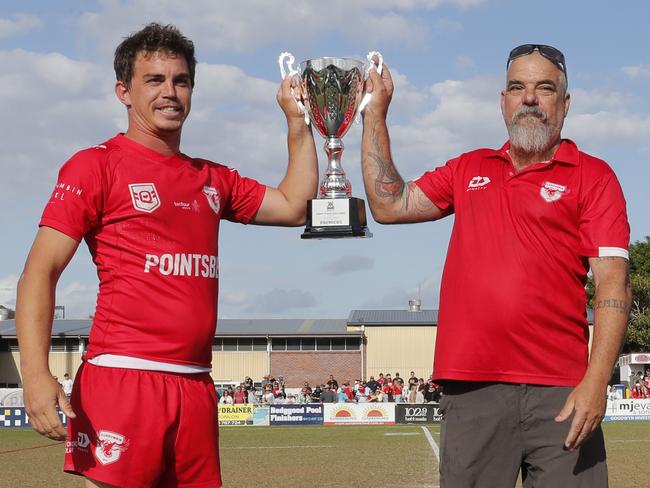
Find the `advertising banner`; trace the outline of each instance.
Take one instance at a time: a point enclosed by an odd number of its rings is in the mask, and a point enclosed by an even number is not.
[[[0,407],[20,407],[24,406],[23,397],[23,390],[16,388],[0,388]]]
[[[333,404],[327,403],[323,404],[324,412],[324,425],[331,425],[360,424],[395,424],[395,403],[341,403]]]
[[[650,399],[630,399],[622,400],[608,400],[604,421],[650,421]]]
[[[32,427],[24,407],[0,407],[0,429],[5,428],[9,429],[22,428],[30,428]],[[67,416],[60,411],[57,412],[62,421],[63,425],[67,425]]]
[[[253,413],[253,426],[270,426],[270,410],[268,406],[255,406]]]
[[[319,425],[323,424],[323,404],[282,404],[278,405],[270,405],[270,425],[303,425],[308,424],[312,425],[316,424]]]
[[[238,426],[249,425],[253,425],[253,419],[255,406],[251,404],[239,404],[233,405],[223,404],[219,404],[218,409],[218,421],[219,425],[234,425]]]
[[[441,423],[442,417],[439,411],[439,404],[435,403],[429,403],[425,404],[395,404],[395,422],[401,424]]]

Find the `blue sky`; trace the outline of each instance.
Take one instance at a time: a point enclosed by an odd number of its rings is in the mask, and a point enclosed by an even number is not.
[[[411,179],[465,151],[481,146],[499,147],[507,137],[498,104],[508,50],[525,42],[553,44],[566,54],[572,105],[563,133],[585,150],[608,161],[617,173],[626,195],[633,241],[649,235],[650,182],[650,56],[647,29],[650,7],[646,2],[573,1],[513,2],[502,0],[331,0],[327,2],[287,2],[260,0],[234,2],[146,0],[85,2],[81,0],[4,2],[0,9],[0,98],[5,114],[0,120],[3,137],[0,153],[0,222],[2,249],[0,264],[0,304],[14,308],[16,283],[60,165],[76,151],[100,142],[126,129],[126,113],[113,94],[112,52],[121,39],[150,21],[175,24],[196,43],[199,63],[192,113],[183,132],[183,152],[232,165],[242,173],[271,185],[278,184],[286,168],[285,121],[274,99],[279,81],[278,54],[291,50],[298,60],[329,55],[364,58],[368,51],[380,50],[397,83],[389,117],[394,159],[403,177]],[[424,308],[435,308],[452,219],[441,222],[385,227],[371,221],[372,239],[300,241],[301,229],[260,228],[222,223],[220,247],[220,316],[225,317],[346,317],[353,308],[406,308],[408,299],[420,295]],[[57,298],[71,319],[92,314],[98,281],[84,243],[60,280]],[[361,126],[353,126],[345,137],[343,164],[351,181],[354,195],[364,198],[359,168]],[[323,141],[317,136],[321,174],[324,168]]]

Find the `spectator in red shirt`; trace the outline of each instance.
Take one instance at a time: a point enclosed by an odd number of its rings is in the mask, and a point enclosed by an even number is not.
[[[394,400],[394,394],[393,385],[392,381],[390,382],[386,382],[382,387],[382,391],[384,394],[384,401],[393,402]]]
[[[403,383],[397,381],[393,381],[393,398],[395,402],[401,403],[403,400],[403,394],[402,396],[403,388]]]
[[[236,390],[233,395],[233,399],[235,404],[242,404],[247,403],[247,393],[242,384],[236,388]]]
[[[347,401],[355,401],[355,394],[352,387],[350,386],[349,381],[345,381],[343,385],[344,388],[344,392],[347,398]]]
[[[642,388],[641,383],[637,382],[633,388],[632,387],[631,396],[634,399],[641,399],[645,398],[645,396]]]

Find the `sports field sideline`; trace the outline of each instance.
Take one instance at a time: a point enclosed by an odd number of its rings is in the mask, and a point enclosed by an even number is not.
[[[359,426],[220,427],[224,487],[250,486],[255,487],[388,487],[421,488],[438,486],[437,449],[439,442],[439,425],[431,424],[425,427],[412,425]],[[1,430],[0,435],[0,487],[83,487],[81,479],[61,473],[63,444],[50,441],[29,430]],[[611,488],[645,488],[650,486],[650,472],[647,461],[650,454],[650,422],[613,422],[604,424],[608,453]]]

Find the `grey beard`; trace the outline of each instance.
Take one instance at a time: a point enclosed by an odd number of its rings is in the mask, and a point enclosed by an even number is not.
[[[513,116],[511,124],[508,129],[511,146],[525,153],[532,154],[543,152],[549,148],[554,131],[547,123],[547,118],[545,113],[537,107],[525,107],[520,108]],[[520,124],[520,120],[525,116],[530,114],[538,116],[539,123],[532,126],[524,126]]]

